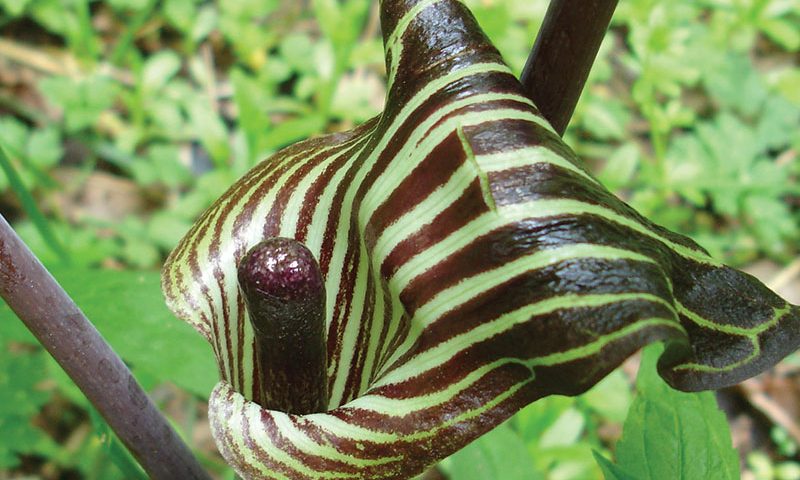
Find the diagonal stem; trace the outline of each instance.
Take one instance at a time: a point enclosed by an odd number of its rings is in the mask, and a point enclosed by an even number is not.
[[[559,134],[563,135],[570,120],[617,4],[619,0],[551,0],[544,21],[522,73],[521,81],[528,95]]]
[[[0,295],[46,349],[57,361],[97,409],[152,479],[205,479],[209,478],[190,451],[148,397],[126,366],[62,288],[17,235],[4,218],[0,215]]]

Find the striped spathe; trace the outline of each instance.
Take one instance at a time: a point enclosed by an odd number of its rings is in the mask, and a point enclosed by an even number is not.
[[[389,86],[384,113],[350,132],[314,138],[284,149],[255,167],[204,213],[168,259],[163,272],[163,290],[170,308],[211,342],[222,379],[211,395],[209,411],[214,437],[224,457],[243,478],[308,479],[408,479],[483,434],[532,401],[550,394],[575,395],[588,389],[643,345],[660,340],[668,343],[658,368],[672,386],[686,390],[712,389],[736,383],[776,363],[800,344],[800,309],[785,302],[752,277],[719,264],[691,240],[656,226],[606,190],[588,171],[540,115],[467,9],[457,0],[383,0],[381,7]],[[260,407],[254,339],[237,281],[236,267],[249,248],[268,237],[290,237],[305,244],[318,261],[325,282],[329,393],[327,413],[292,415]]]

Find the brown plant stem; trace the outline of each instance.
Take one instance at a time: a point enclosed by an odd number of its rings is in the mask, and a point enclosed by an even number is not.
[[[617,4],[619,0],[551,0],[543,23],[522,73],[521,81],[528,95],[543,115],[560,135],[564,133],[577,103]]]
[[[141,465],[147,474],[154,479],[209,479],[208,475],[140,386],[127,367],[57,282],[16,234],[4,218],[0,215],[0,295],[45,348],[56,360],[96,408]]]

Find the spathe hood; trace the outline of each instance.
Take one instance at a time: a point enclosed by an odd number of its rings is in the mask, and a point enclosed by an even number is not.
[[[550,394],[581,394],[643,345],[660,340],[669,343],[658,369],[672,386],[686,390],[713,389],[736,383],[774,364],[800,344],[800,313],[750,276],[719,264],[694,242],[651,223],[605,189],[543,119],[466,8],[456,0],[383,0],[381,8],[390,89],[383,114],[350,132],[311,139],[278,152],[244,176],[204,214],[168,259],[163,271],[163,289],[171,310],[202,333],[213,347],[222,377],[209,402],[214,438],[227,461],[245,478],[409,478],[470,442],[534,400]],[[329,393],[328,412],[297,416],[260,407],[254,341],[236,276],[237,263],[258,241],[279,236],[303,241],[318,261],[325,280]]]

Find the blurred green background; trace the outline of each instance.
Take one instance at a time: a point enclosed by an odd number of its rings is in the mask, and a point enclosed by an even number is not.
[[[365,0],[244,0],[212,2],[199,0],[0,0],[0,143],[9,156],[0,162],[0,211],[55,274],[127,362],[215,476],[233,478],[213,447],[205,418],[205,399],[217,378],[210,351],[198,335],[172,317],[162,304],[157,269],[197,216],[238,177],[277,149],[309,136],[347,129],[381,112],[385,86],[377,2]],[[622,0],[565,138],[607,186],[657,223],[691,236],[725,262],[752,270],[797,303],[800,289],[794,281],[800,260],[800,0]],[[3,305],[0,318],[0,478],[136,478],[140,473],[73,385]],[[590,479],[603,477],[591,450],[611,458],[633,397],[631,367],[616,372],[589,393],[577,398],[549,398],[534,404],[509,423],[442,464],[441,472],[455,479],[504,478]],[[746,389],[729,391],[728,412],[747,479],[800,479],[796,435],[751,403]],[[515,72],[520,72],[545,12],[547,0],[467,0],[470,7]],[[787,385],[799,362],[791,358],[771,382],[757,383],[785,411],[798,413],[798,394]],[[740,439],[736,421],[751,420]]]

